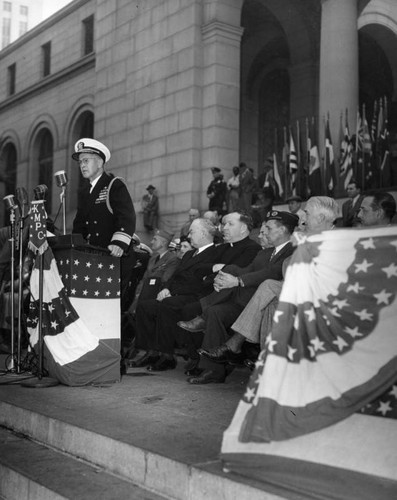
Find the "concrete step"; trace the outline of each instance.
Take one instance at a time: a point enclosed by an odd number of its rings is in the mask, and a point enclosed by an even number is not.
[[[5,385],[0,388],[0,425],[57,452],[66,453],[68,459],[106,474],[166,498],[181,500],[272,500],[283,498],[279,491],[271,489],[239,475],[223,472],[219,456],[222,434],[229,422],[246,383],[247,373],[235,372],[228,383],[201,387],[187,385],[179,369],[159,375],[133,371],[118,384],[105,388],[90,387],[78,388],[60,386],[43,389],[34,389]],[[50,499],[57,498],[43,495],[11,497],[21,499],[30,498]],[[79,495],[81,491],[78,480],[73,499],[88,498]],[[39,471],[34,469],[30,478],[35,478]],[[93,472],[89,474],[95,479],[99,475]],[[107,498],[121,498],[118,494]],[[128,495],[124,498],[142,498]],[[58,473],[53,473],[54,478],[60,477]],[[29,489],[29,480],[24,490]]]
[[[9,500],[70,500],[74,499],[85,500],[131,499],[138,500],[165,500],[161,496],[141,488],[126,480],[108,473],[102,469],[27,439],[3,428],[0,428],[0,497]]]

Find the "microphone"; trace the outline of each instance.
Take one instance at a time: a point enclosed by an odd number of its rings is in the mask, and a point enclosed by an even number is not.
[[[43,184],[39,184],[33,191],[34,191],[34,196],[35,200],[45,200],[48,189],[47,185]]]
[[[15,210],[18,206],[18,204],[16,203],[14,195],[11,194],[4,197],[3,200],[5,204],[6,209],[9,210]]]
[[[63,187],[67,185],[68,181],[67,176],[65,170],[59,170],[61,171],[57,171],[54,175],[57,187]]]
[[[16,189],[16,195],[21,212],[21,216],[23,220],[27,214],[28,210],[29,202],[28,195],[26,189],[23,187]]]

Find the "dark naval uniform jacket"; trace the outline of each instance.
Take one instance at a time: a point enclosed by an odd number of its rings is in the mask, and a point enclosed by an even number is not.
[[[129,247],[135,230],[136,218],[134,207],[125,183],[120,178],[114,178],[113,174],[109,174],[104,171],[90,194],[90,186],[89,182],[82,190],[79,196],[77,212],[73,224],[73,232],[82,234],[85,239],[92,245],[106,248],[110,244],[116,244],[126,252]]]

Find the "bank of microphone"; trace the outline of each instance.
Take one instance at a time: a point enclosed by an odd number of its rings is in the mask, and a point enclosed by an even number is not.
[[[20,212],[23,220],[27,215],[29,211],[29,200],[27,192],[25,188],[23,187],[19,187],[17,188],[16,189],[16,197],[20,208]]]
[[[39,184],[33,191],[34,191],[34,199],[38,201],[41,200],[45,200],[47,195],[48,189],[47,185],[43,184]]]
[[[15,199],[14,195],[11,194],[6,196],[3,199],[5,206],[6,209],[9,210],[15,210],[18,206],[18,205]]]
[[[56,171],[54,175],[57,187],[58,187],[62,188],[66,186],[68,182],[68,179],[65,170]]]

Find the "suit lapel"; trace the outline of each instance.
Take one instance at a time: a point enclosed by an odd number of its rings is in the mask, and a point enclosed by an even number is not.
[[[186,253],[182,261],[181,266],[183,269],[187,269],[203,261],[206,257],[209,250],[214,248],[214,245],[211,245],[211,246],[200,252],[199,254],[195,255],[196,250],[192,250]]]
[[[272,262],[276,262],[280,260],[283,256],[291,250],[291,248],[292,244],[289,242],[278,252],[277,252],[272,260]]]

